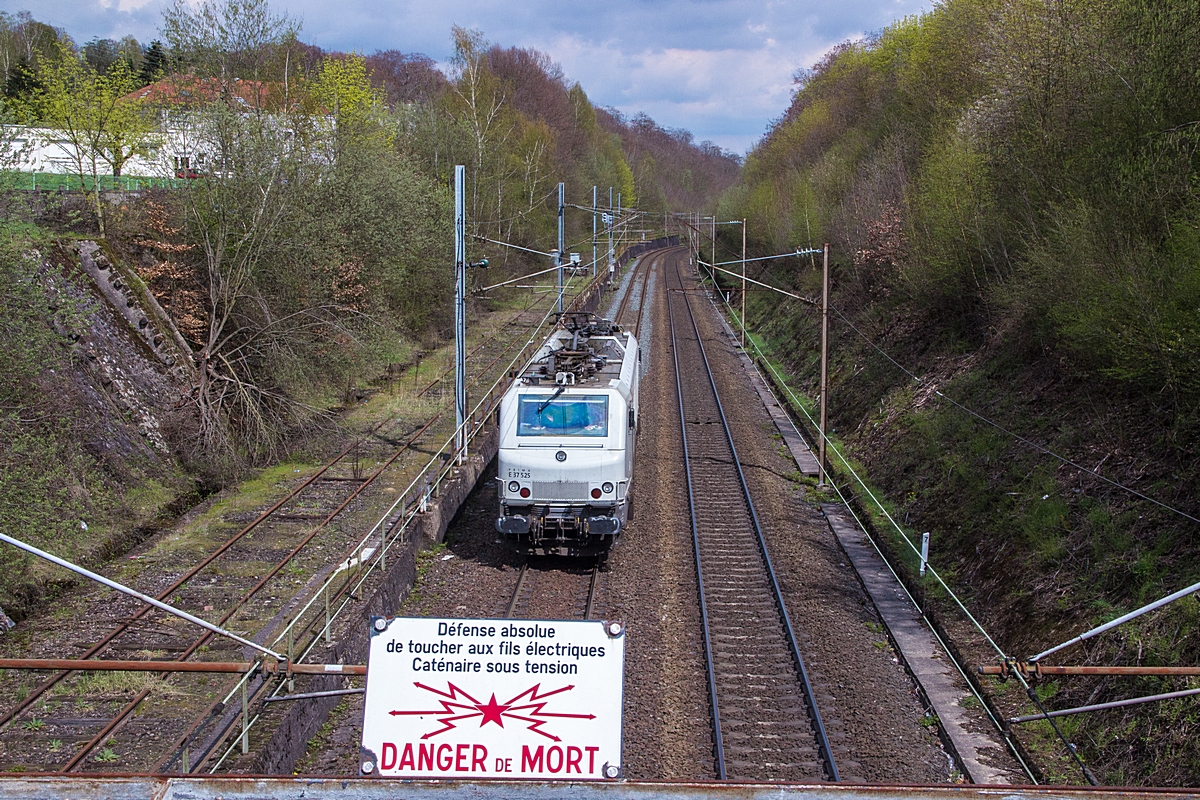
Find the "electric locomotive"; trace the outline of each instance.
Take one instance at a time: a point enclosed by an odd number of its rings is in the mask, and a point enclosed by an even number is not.
[[[500,407],[500,438],[497,479],[500,511],[495,527],[500,533],[535,552],[577,555],[598,554],[611,545],[628,521],[637,424],[640,357],[636,338],[614,323],[584,312],[563,313],[558,325],[502,399]]]

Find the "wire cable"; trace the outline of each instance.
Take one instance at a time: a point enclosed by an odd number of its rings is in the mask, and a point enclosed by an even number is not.
[[[934,388],[934,393],[965,413],[1023,443],[1082,472],[1097,478],[1110,485],[1191,521],[1200,523],[1200,518],[1162,502],[1139,491],[1102,475],[1095,470],[1086,467],[1018,434],[991,420]],[[895,360],[861,331],[834,305],[829,306],[848,327],[888,361],[918,384],[929,385],[928,381],[921,378]]]
[[[510,248],[524,251],[547,257],[553,257],[553,253],[545,252],[532,249],[502,241],[493,239],[477,234],[468,234],[473,238]]]
[[[925,620],[934,636],[947,654],[952,652],[926,615],[924,610],[905,585],[880,546],[870,534],[867,527],[849,502],[841,487],[827,471],[827,478],[844,506],[853,517],[866,538],[892,574],[913,605]],[[752,364],[761,363],[767,367],[775,377],[777,384],[791,397],[788,405],[800,411],[808,421],[813,430],[820,432],[819,426],[753,338],[749,335],[746,340],[758,354],[758,359],[750,358]],[[952,657],[950,659],[1001,735],[1030,780],[1037,784],[1035,775],[1010,739],[1010,734],[979,695],[957,660]],[[839,450],[826,437],[830,452],[835,453],[853,477],[900,534],[903,539],[919,556],[919,552],[902,529],[886,510]],[[927,571],[934,577],[974,626],[987,640],[998,653],[1003,661],[1010,660],[983,627],[931,565],[927,564]],[[732,315],[736,316],[736,310],[722,299],[723,303]],[[1018,672],[1017,677],[1025,687],[1030,688]]]

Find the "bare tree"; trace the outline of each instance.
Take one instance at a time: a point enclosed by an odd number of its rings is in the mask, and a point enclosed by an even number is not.
[[[459,100],[460,114],[471,133],[473,150],[472,179],[472,203],[471,218],[478,221],[482,216],[480,185],[491,185],[495,176],[488,173],[495,167],[488,155],[490,151],[500,149],[507,139],[510,131],[505,118],[505,97],[502,84],[488,67],[486,43],[479,31],[454,26],[455,55],[452,60],[453,91]]]
[[[254,109],[265,108],[270,90],[263,82],[272,79],[282,81],[286,91],[292,49],[299,48],[296,41],[301,23],[286,15],[273,11],[268,0],[208,0],[194,8],[185,0],[177,0],[164,12],[162,37],[169,43],[181,69],[199,77],[218,80],[227,102],[240,95],[233,90],[237,80],[249,81]]]

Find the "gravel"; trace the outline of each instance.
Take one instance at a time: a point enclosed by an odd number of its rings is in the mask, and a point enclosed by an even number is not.
[[[915,684],[900,665],[868,599],[817,507],[806,499],[793,463],[785,457],[769,416],[746,379],[711,305],[695,302],[698,319],[785,598],[845,780],[898,784],[950,782],[958,778],[937,736],[936,722],[921,704]],[[644,257],[657,270],[647,293],[657,323],[644,336],[654,357],[642,383],[642,410],[633,485],[634,514],[601,574],[597,617],[624,621],[628,630],[625,673],[624,770],[630,779],[708,780],[714,777],[713,743],[689,519],[662,276],[680,255]],[[418,616],[503,617],[524,558],[499,539],[492,526],[497,504],[493,474],[488,472],[450,527],[445,545],[421,555],[417,586],[396,614]],[[581,618],[592,560],[535,558],[515,615],[526,618]],[[335,712],[300,767],[305,771],[352,774],[361,721],[361,698],[350,698]]]

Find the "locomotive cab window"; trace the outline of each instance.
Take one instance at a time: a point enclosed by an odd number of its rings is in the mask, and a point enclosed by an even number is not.
[[[535,395],[522,395],[519,402],[517,436],[573,436],[606,437],[608,433],[608,396],[598,395],[557,397],[549,394]]]

